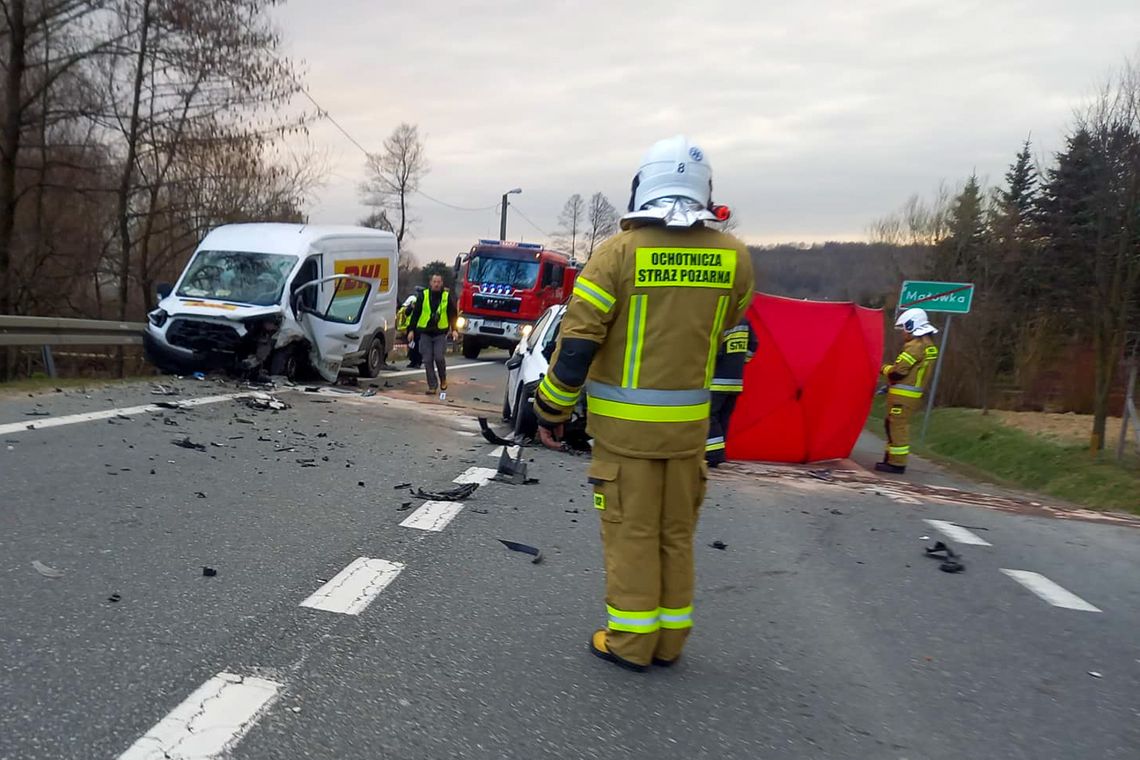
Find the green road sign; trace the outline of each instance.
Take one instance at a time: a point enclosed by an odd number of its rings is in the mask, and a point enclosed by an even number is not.
[[[959,314],[970,313],[974,291],[974,284],[967,283],[917,281],[904,281],[900,295],[899,310],[916,307],[932,312]]]

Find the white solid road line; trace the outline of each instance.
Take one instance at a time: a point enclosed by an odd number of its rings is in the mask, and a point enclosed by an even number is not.
[[[131,416],[148,413],[168,411],[167,409],[151,404],[146,405],[120,408],[48,418],[31,418],[27,421],[0,425],[0,435],[4,435],[31,430],[36,430],[85,422],[114,418],[120,416]],[[182,408],[190,408],[223,402],[243,397],[248,393],[237,393],[180,400],[176,401]]]
[[[953,541],[961,544],[981,546],[992,546],[992,545],[969,530],[951,522],[939,520],[927,519],[923,522],[938,530]]]
[[[397,562],[361,557],[356,559],[301,603],[302,606],[325,611],[353,615],[358,615],[398,576],[405,566]]]
[[[476,467],[470,467],[463,473],[452,481],[455,483],[460,484],[474,483],[481,486],[485,485],[493,479],[497,475],[497,470],[493,469]]]
[[[403,527],[438,532],[443,530],[463,508],[463,504],[459,502],[439,501],[427,501],[419,508],[399,524]]]
[[[381,372],[377,377],[382,379],[418,375],[425,375],[425,370],[422,368],[418,369],[386,372]],[[490,366],[503,366],[500,362],[492,361],[481,361],[471,363],[455,365],[448,365],[447,370],[450,371],[467,368]]]
[[[123,753],[117,760],[163,760],[169,758],[180,760],[209,760],[231,751],[274,701],[283,684],[263,679],[222,672],[209,679]]]
[[[1001,572],[1012,578],[1037,596],[1053,606],[1082,611],[1100,613],[1100,609],[1072,593],[1040,574],[1030,571],[1007,569],[1002,568]]]
[[[508,447],[500,446],[490,452],[487,456],[494,458],[500,458],[505,448],[508,452],[511,459],[517,459],[520,450],[520,446],[512,446]]]

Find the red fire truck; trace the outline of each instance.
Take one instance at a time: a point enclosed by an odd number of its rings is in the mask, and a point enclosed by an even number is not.
[[[548,307],[569,301],[579,266],[564,254],[546,249],[537,244],[489,240],[481,240],[467,252],[456,259],[456,283],[460,293],[458,326],[463,338],[463,356],[473,360],[485,346],[513,349]]]

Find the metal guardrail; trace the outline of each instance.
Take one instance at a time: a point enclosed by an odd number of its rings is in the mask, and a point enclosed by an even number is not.
[[[141,345],[146,323],[61,318],[0,315],[0,346],[103,345],[112,346]]]

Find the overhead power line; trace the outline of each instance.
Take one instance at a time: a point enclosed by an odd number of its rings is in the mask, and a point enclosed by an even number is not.
[[[528,217],[514,204],[509,204],[509,208],[516,213],[533,228],[545,237],[549,237],[549,233],[536,224]]]
[[[315,99],[303,84],[297,82],[300,92],[318,109],[318,117],[325,119],[331,124],[353,145],[367,158],[371,158],[373,154],[369,151]],[[485,211],[497,208],[499,204],[494,204],[483,207],[468,207],[450,203],[439,199],[417,189],[413,193],[442,206],[459,211],[474,212]]]

